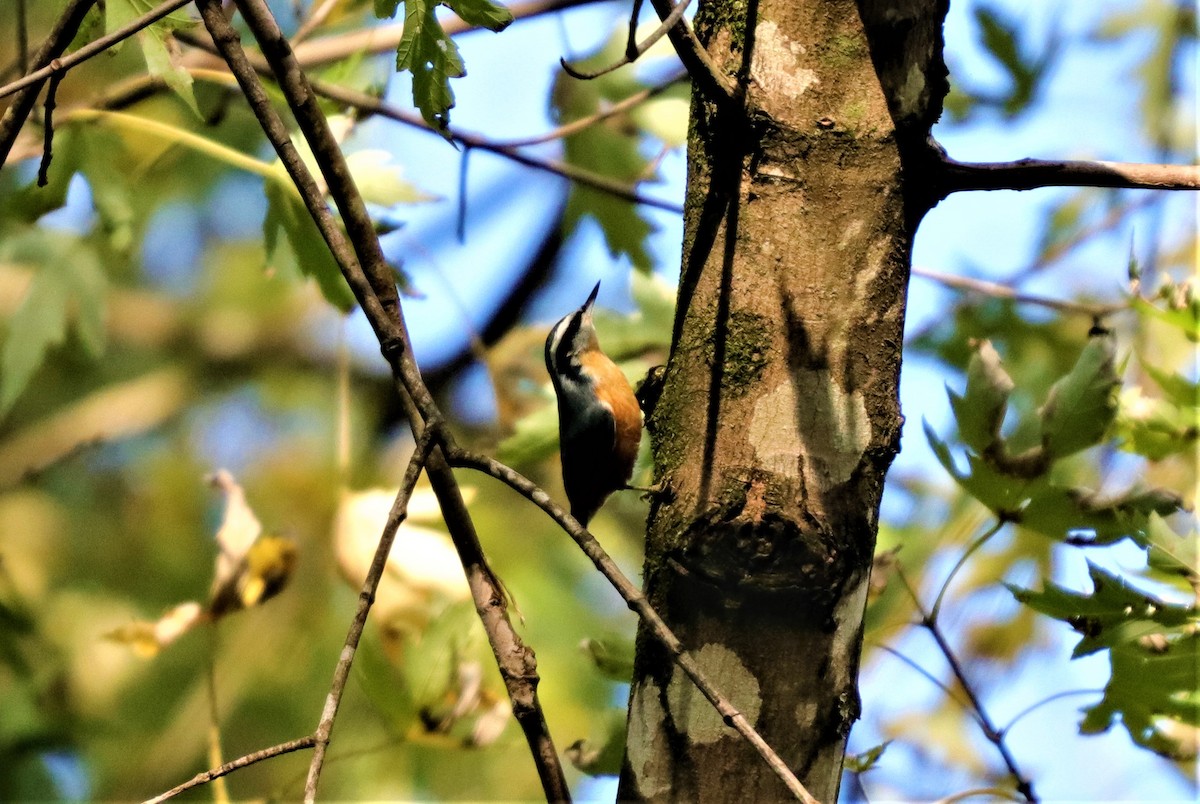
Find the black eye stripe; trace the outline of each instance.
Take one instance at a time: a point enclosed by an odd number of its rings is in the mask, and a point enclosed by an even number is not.
[[[573,347],[574,341],[579,331],[582,317],[578,312],[571,316],[557,345],[555,356],[556,366],[564,367],[568,364]]]

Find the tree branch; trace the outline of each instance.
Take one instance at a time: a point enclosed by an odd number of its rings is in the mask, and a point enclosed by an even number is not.
[[[692,0],[682,0],[672,8],[670,13],[650,35],[642,43],[636,43],[632,38],[625,54],[621,59],[612,64],[595,71],[587,72],[577,70],[564,58],[560,58],[561,67],[572,77],[581,80],[592,80],[614,71],[635,61],[672,29],[682,18]],[[630,25],[631,38],[636,29],[637,5],[635,7]]]
[[[465,147],[494,153],[524,166],[563,177],[576,183],[634,203],[678,213],[682,213],[682,204],[642,195],[631,185],[557,160],[544,159],[524,153],[517,149],[517,145],[531,144],[554,138],[547,135],[526,141],[499,142],[449,126],[441,130],[430,127],[419,114],[388,103],[370,94],[309,78],[309,85],[316,94],[368,114],[379,115],[403,124],[432,133]],[[210,52],[216,52],[214,45],[186,32],[177,32],[176,38],[188,45]],[[128,97],[140,97],[146,87],[136,86],[124,90],[121,97],[110,98],[105,105],[120,104]],[[269,66],[254,54],[247,54],[253,69],[261,74],[272,75]],[[599,115],[596,122],[605,118]]]
[[[259,0],[238,0],[239,8],[265,55],[311,149],[348,232],[352,255],[339,227],[329,225],[332,218],[311,175],[298,157],[235,33],[221,14],[217,0],[200,0],[205,21],[268,136],[296,183],[376,334],[394,377],[415,437],[421,438],[424,422],[440,422],[440,415],[416,367],[395,288],[394,276],[383,257],[373,226],[307,79],[268,8]],[[536,694],[538,680],[534,654],[522,643],[508,619],[504,590],[486,561],[458,486],[438,447],[429,454],[426,469],[462,563],[479,613],[513,706],[513,712],[524,731],[548,800],[569,800],[569,791]]]
[[[727,104],[737,100],[737,93],[727,78],[720,72],[686,20],[680,18],[668,31],[667,35],[677,54],[698,88],[711,100],[718,103]],[[651,0],[652,5],[660,20],[665,21],[670,18],[676,6],[670,0]]]
[[[978,694],[966,676],[962,666],[949,644],[936,619],[925,610],[898,561],[895,570],[908,593],[920,617],[919,625],[929,632],[948,664],[952,673],[969,700],[982,733],[996,748],[1015,782],[1018,791],[1032,804],[1039,800],[1028,777],[1021,771],[1005,741],[1005,733],[996,727],[984,707]]]
[[[28,74],[0,88],[0,97],[5,97],[33,84],[39,84],[52,76],[61,74],[128,38],[189,3],[193,0],[168,0],[117,30],[96,39],[63,58],[53,60],[42,68]]]
[[[449,452],[452,465],[479,471],[503,482],[536,505],[553,519],[575,542],[616,590],[631,610],[637,614],[672,658],[723,718],[725,723],[736,730],[759,754],[799,801],[809,804],[818,804],[782,760],[740,712],[716,689],[642,593],[623,573],[594,537],[573,517],[554,502],[544,490],[514,470],[494,459],[453,447]]]
[[[950,288],[972,292],[1025,304],[1033,304],[1065,313],[1074,313],[1096,317],[1106,316],[1127,308],[1128,304],[1094,304],[1054,299],[1033,294],[1022,293],[1007,285],[974,278],[944,273],[915,266],[911,269],[913,275],[929,279]]]
[[[309,735],[304,737],[257,751],[198,774],[191,779],[147,801],[143,804],[160,804],[188,790],[208,783],[240,769],[277,756],[313,747],[316,743],[316,735]]]
[[[629,110],[664,92],[672,86],[688,77],[686,71],[681,70],[673,73],[657,84],[646,88],[625,98],[618,102],[593,114],[571,121],[543,134],[529,137],[499,141],[493,141],[493,145],[503,148],[513,148],[540,144],[567,137]]]
[[[70,0],[69,4],[57,21],[52,31],[34,56],[33,63],[37,70],[49,64],[61,54],[71,42],[84,18],[96,0]],[[45,79],[33,82],[20,91],[0,119],[0,170],[5,165],[14,142],[32,110]]]
[[[316,793],[335,719],[360,639],[386,565],[399,526],[407,516],[408,502],[430,452],[441,432],[441,421],[428,421],[419,441],[416,445],[397,494],[390,510],[358,599],[358,604],[347,635],[315,735],[314,751],[305,786],[305,802],[315,801]]]
[[[943,154],[939,160],[941,165],[942,199],[954,192],[974,190],[1026,190],[1044,187],[1069,186],[1089,186],[1133,189],[1200,190],[1200,166],[1109,162],[1104,161],[1023,159],[1011,162],[971,163],[957,161]]]
[[[370,54],[383,54],[395,51],[403,35],[404,27],[402,21],[314,39],[295,47],[295,56],[300,65],[306,68],[320,66],[346,58]],[[557,11],[590,4],[602,0],[528,0],[515,3],[507,8],[516,20],[527,19]],[[456,16],[451,15],[441,22],[446,33],[451,36],[469,31],[478,30],[480,26],[467,23]]]

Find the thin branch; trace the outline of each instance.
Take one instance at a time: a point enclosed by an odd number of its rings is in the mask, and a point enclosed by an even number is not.
[[[295,47],[295,57],[304,68],[321,66],[350,57],[356,57],[366,54],[385,54],[395,51],[403,35],[404,27],[402,22],[391,23],[310,40]],[[528,0],[512,4],[508,9],[515,20],[529,19],[548,13],[586,5],[603,0]],[[441,23],[444,30],[450,36],[479,29],[480,26],[470,24],[453,15],[448,15]]]
[[[911,269],[913,274],[934,281],[947,287],[985,295],[995,298],[1006,299],[1020,303],[1037,305],[1065,313],[1086,315],[1091,317],[1106,316],[1127,308],[1128,303],[1094,304],[1062,300],[1021,292],[1007,285],[974,278],[950,274],[915,266]]]
[[[304,21],[292,37],[291,41],[294,48],[301,42],[306,39],[327,19],[329,15],[341,0],[321,0],[320,5],[316,6],[310,15]]]
[[[631,610],[637,614],[672,658],[730,726],[749,742],[798,800],[810,804],[817,803],[787,766],[741,713],[717,690],[639,589],[626,577],[597,541],[576,519],[555,503],[544,490],[514,470],[489,457],[454,448],[449,451],[452,465],[479,471],[503,482],[536,505],[553,519],[576,543],[615,589]]]
[[[974,190],[1028,190],[1042,187],[1079,186],[1171,190],[1200,190],[1200,166],[1109,162],[1105,161],[1024,159],[1011,162],[974,163],[960,162],[942,154],[939,159],[942,170],[942,198],[954,192]]]
[[[528,167],[561,176],[581,185],[636,203],[675,212],[682,212],[682,204],[641,195],[629,184],[556,160],[543,159],[526,154],[504,144],[496,144],[484,137],[448,127],[440,131],[431,127],[417,114],[386,103],[370,95],[319,81],[312,81],[313,89],[317,94],[367,112],[378,115],[443,136],[463,146],[498,154]]]
[[[311,175],[297,155],[252,66],[242,49],[236,33],[219,13],[218,0],[199,0],[208,26],[268,136],[296,184],[378,338],[398,386],[401,402],[416,437],[421,436],[422,422],[441,419],[416,366],[395,287],[394,274],[384,259],[372,224],[309,83],[268,8],[257,0],[239,0],[239,9],[263,51],[311,149],[350,236],[349,246],[340,228],[328,225],[331,217]],[[439,448],[433,449],[425,466],[466,573],[475,603],[511,700],[515,716],[524,731],[548,800],[569,800],[569,791],[535,691],[538,681],[533,653],[520,640],[508,619],[504,589],[488,565],[456,481]]]
[[[698,88],[712,101],[726,104],[736,101],[739,95],[732,84],[718,69],[705,49],[698,40],[692,28],[685,19],[681,19],[668,30],[668,37],[677,54]],[[670,0],[650,0],[661,21],[668,19],[676,6]]]
[[[540,144],[567,137],[629,110],[662,93],[687,77],[686,71],[681,70],[672,74],[659,83],[631,95],[614,104],[591,115],[576,119],[541,135],[493,142],[497,146],[505,148],[514,148]]]
[[[959,792],[938,800],[935,804],[955,804],[960,801],[975,797],[986,796],[992,799],[1001,798],[1013,801],[1020,801],[1015,792],[1006,788],[990,787],[988,788],[977,788]]]
[[[41,68],[0,88],[0,97],[4,97],[34,84],[38,84],[53,76],[60,75],[79,64],[123,41],[189,3],[193,0],[168,0],[120,28],[92,41],[65,57],[53,60]]]
[[[28,46],[27,13],[26,0],[18,0],[16,11],[15,37],[18,52],[16,64],[18,69],[21,73],[27,72],[29,59]]]
[[[560,176],[576,183],[631,202],[676,213],[682,213],[682,204],[641,195],[630,184],[556,160],[545,159],[524,153],[509,143],[497,143],[485,137],[450,127],[441,130],[430,127],[419,114],[385,102],[373,95],[310,78],[309,85],[316,94],[368,114],[378,115],[437,135],[469,149],[477,149],[497,154],[527,167]],[[215,50],[213,45],[185,32],[177,32],[176,39],[203,50]],[[271,70],[260,58],[250,57],[254,70],[269,75]],[[146,87],[140,85],[127,89],[131,97],[140,97]],[[124,98],[114,98],[118,103]]]
[[[999,532],[1006,522],[1004,518],[997,518],[996,523],[972,542],[964,551],[943,582],[928,615],[931,620],[936,621],[938,617],[945,596],[954,578],[966,563],[969,558],[988,541]]]
[[[649,36],[641,43],[635,43],[632,37],[636,28],[637,5],[635,6],[630,26],[630,39],[624,56],[617,62],[593,72],[587,72],[576,69],[564,58],[560,58],[561,67],[572,77],[582,80],[592,80],[614,71],[633,62],[655,44],[682,19],[684,13],[692,0],[682,0],[672,8],[671,12]]]
[[[874,643],[877,647],[900,661],[916,672],[941,690],[949,698],[959,704],[970,717],[978,722],[978,715],[974,710],[969,701],[964,701],[954,690],[912,659],[898,650],[884,643]]]
[[[1017,790],[1032,804],[1039,800],[1029,779],[1022,773],[1006,743],[1004,733],[997,729],[983,705],[980,697],[967,677],[961,664],[937,622],[924,608],[914,588],[909,582],[901,564],[897,561],[896,572],[920,616],[920,625],[929,632],[950,668],[952,673],[969,700],[982,733],[996,748],[1016,783]]]
[[[44,106],[43,141],[43,151],[38,170],[36,182],[38,187],[45,187],[49,182],[48,172],[53,156],[53,134],[54,130],[53,115],[57,102],[57,92],[61,79],[61,74],[56,74],[49,79]]]
[[[305,786],[305,802],[314,801],[333,727],[357,648],[395,539],[398,528],[407,516],[408,502],[430,452],[441,429],[440,423],[428,422],[414,450],[399,489],[390,510],[360,593],[356,610],[347,634],[344,646],[335,669],[333,679],[315,735],[316,740]]]
[[[34,69],[40,69],[60,56],[75,36],[84,18],[97,0],[71,0],[33,59]],[[36,102],[37,98],[45,78],[32,83],[19,91],[9,107],[0,119],[0,169],[6,163],[10,152],[19,132],[24,125]]]
[[[1006,736],[1019,721],[1043,706],[1064,698],[1085,695],[1104,695],[1105,689],[1075,689],[1058,692],[1048,696],[1030,705],[1011,718],[1007,725],[1000,729],[1000,732]]]
[[[199,773],[191,779],[147,801],[143,804],[160,804],[188,790],[208,783],[243,768],[265,760],[300,750],[311,748],[315,745],[316,739],[315,735],[308,735],[301,738],[256,751],[212,769]]]

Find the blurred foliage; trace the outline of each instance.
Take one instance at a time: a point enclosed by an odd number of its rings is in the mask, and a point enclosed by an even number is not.
[[[0,180],[0,801],[146,798],[207,767],[210,665],[226,758],[309,733],[320,711],[375,537],[411,446],[396,424],[390,385],[367,358],[351,354],[349,407],[336,404],[337,349],[351,300],[317,233],[229,81],[170,37],[188,18],[180,11],[114,53],[75,68],[61,86],[48,186],[34,182],[43,136],[36,118],[26,127]],[[902,778],[897,797],[946,796],[957,773],[1000,787],[1009,783],[963,702],[963,689],[907,640],[918,614],[899,570],[927,609],[936,601],[960,662],[989,696],[1005,691],[1008,676],[1071,635],[1107,662],[1104,685],[1077,720],[1084,734],[1119,728],[1185,775],[1194,769],[1197,553],[1194,502],[1200,407],[1194,363],[1200,308],[1190,280],[1196,240],[1149,242],[1156,259],[1122,297],[1113,285],[1080,292],[1058,268],[1159,202],[1134,193],[1087,189],[1055,196],[1036,235],[1038,257],[1016,280],[1051,276],[1067,294],[1118,305],[1096,322],[999,299],[955,297],[931,327],[910,335],[905,358],[935,365],[951,390],[955,426],[929,425],[930,441],[946,469],[889,478],[897,504],[881,523],[863,663],[870,670],[901,652],[944,687],[906,676],[887,690],[905,704],[847,764],[869,781]],[[331,799],[533,799],[541,791],[435,511],[415,510],[398,538],[344,703],[321,791]],[[496,482],[476,478],[472,509],[487,551],[517,604],[521,633],[537,651],[543,704],[576,786],[585,775],[612,775],[621,756],[634,620],[559,530]],[[633,381],[665,358],[674,312],[673,289],[652,273],[651,220],[633,204],[574,185],[565,218],[568,234],[595,220],[610,255],[633,264],[631,312],[597,311],[600,340]],[[561,500],[553,397],[545,382],[544,322],[514,327],[482,355],[499,409],[494,427],[455,425],[463,441],[494,451]],[[1195,10],[1164,0],[1146,0],[1105,18],[1094,41],[1152,41],[1137,70],[1139,106],[1130,119],[1165,157],[1193,159],[1194,127],[1172,104],[1196,36]],[[1035,110],[1071,42],[1055,23],[1036,38],[1012,11],[974,6],[979,43],[1004,80],[996,90],[957,73],[947,109],[961,121],[988,110],[1012,121]],[[655,179],[659,155],[684,143],[689,88],[677,82],[644,103],[564,138],[564,161],[631,184]],[[463,60],[428,3],[404,2],[406,29],[396,63],[413,68],[413,101],[433,126],[446,123]],[[388,229],[430,195],[403,177],[422,152],[395,158],[355,138],[356,121],[329,105],[357,182]],[[557,123],[580,120],[664,81],[654,77],[665,42],[638,64],[585,83],[557,73],[548,102]],[[595,522],[601,539],[630,576],[637,576],[645,503],[632,493],[615,495]],[[202,480],[222,467],[234,472],[264,529],[231,554],[218,544],[222,506]],[[235,798],[297,798],[308,759],[303,752],[248,768],[228,780]],[[314,36],[338,36],[399,12],[393,1],[339,0]],[[359,53],[315,69],[324,78],[375,93],[390,58]],[[108,0],[79,35],[78,45],[150,8],[149,0]],[[507,13],[483,0],[445,4],[485,27],[502,28]],[[615,61],[625,49],[624,26],[574,66],[592,70]],[[46,30],[59,3],[27,3],[31,33]],[[163,79],[170,92],[125,91],[149,75]],[[349,469],[336,459],[341,421],[348,422]],[[180,600],[211,609],[219,598],[224,615],[215,625]],[[14,40],[12,15],[0,15],[0,42]],[[634,482],[649,482],[645,454]],[[214,556],[230,559],[214,581]]]

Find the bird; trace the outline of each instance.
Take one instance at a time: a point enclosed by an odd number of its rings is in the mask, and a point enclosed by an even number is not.
[[[622,372],[601,350],[594,326],[592,310],[600,285],[598,281],[584,304],[577,310],[559,320],[548,333],[545,349],[546,364],[557,398],[563,481],[572,516],[585,527],[610,494],[625,487],[631,476],[641,438],[642,414],[632,388]]]

